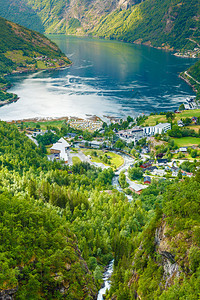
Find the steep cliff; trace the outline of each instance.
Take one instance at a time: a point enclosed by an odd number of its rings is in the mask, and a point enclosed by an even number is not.
[[[2,16],[34,29],[39,26],[41,31],[48,33],[62,33],[84,35],[95,35],[95,36],[121,40],[130,42],[143,43],[157,47],[172,49],[194,49],[195,45],[190,39],[194,39],[198,43],[200,40],[199,34],[200,14],[200,5],[198,0],[186,0],[182,1],[176,0],[167,0],[163,1],[159,0],[99,0],[61,0],[53,1],[47,0],[43,1],[37,0],[10,0],[6,1],[0,0],[0,5],[3,8],[0,13]],[[29,14],[30,18],[26,19]],[[22,16],[21,20],[18,16]],[[34,21],[38,18],[38,22]]]
[[[113,286],[107,299],[135,299],[166,299],[192,299],[199,300],[200,280],[199,276],[200,268],[200,180],[200,171],[195,178],[188,179],[178,184],[176,183],[168,187],[168,191],[163,196],[163,210],[157,206],[155,215],[139,237],[134,240],[135,249],[132,254],[128,262],[123,258],[117,265],[113,279]]]

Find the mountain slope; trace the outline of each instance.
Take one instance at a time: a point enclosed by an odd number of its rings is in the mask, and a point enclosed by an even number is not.
[[[189,0],[179,1],[175,0],[171,1],[165,0],[166,1],[156,0],[146,0],[146,1],[126,11],[117,10],[110,14],[106,18],[102,18],[93,31],[93,34],[102,37],[113,38],[130,42],[144,43],[158,47],[162,47],[180,49],[187,47],[194,49],[195,45],[187,39],[194,36],[198,43],[200,38],[199,33],[199,25],[200,19],[199,15],[200,11],[200,5],[198,0]]]
[[[200,61],[196,62],[193,66],[188,69],[189,70],[182,75],[190,82],[190,83],[193,87],[194,89],[197,93],[197,99],[200,99]]]
[[[32,31],[5,19],[0,17],[0,76],[7,73],[15,72],[32,71],[40,69],[47,69],[65,67],[71,63],[67,57],[63,54],[56,44],[52,42],[42,34]],[[16,101],[17,97],[16,95],[6,93],[5,91],[10,85],[4,78],[0,77],[0,106],[8,103],[9,102]]]
[[[199,276],[200,268],[200,209],[199,211],[200,198],[199,194],[200,190],[199,179],[200,181],[200,172],[198,171],[196,177],[185,180],[182,182],[172,184],[163,195],[162,204],[162,211],[157,199],[157,206],[155,210],[156,214],[140,236],[135,244],[136,246],[128,263],[125,257],[123,257],[116,268],[112,281],[112,285],[107,299],[143,299],[148,300],[191,299],[198,300],[200,291],[200,280]]]
[[[52,207],[46,207],[41,203],[37,203],[33,200],[14,197],[10,195],[1,195],[0,199],[1,209],[0,213],[1,229],[0,238],[1,236],[0,279],[0,299],[95,299],[95,295],[97,291],[92,277],[85,262],[81,256],[77,244],[75,235],[69,231],[66,220],[58,215],[58,211]]]
[[[200,41],[199,31],[200,17],[200,4],[198,0],[167,0],[163,1],[159,0],[147,0],[143,1],[139,0],[113,0],[104,1],[96,0],[63,0],[53,1],[47,0],[43,1],[37,0],[10,0],[6,3],[8,10],[1,11],[1,15],[13,20],[17,19],[19,12],[15,14],[10,8],[15,4],[19,3],[27,9],[19,11],[21,15],[27,15],[30,8],[39,18],[46,33],[61,33],[85,35],[90,34],[101,37],[118,39],[130,42],[144,43],[158,47],[181,49],[186,48],[193,49],[196,45],[187,38],[194,38],[197,43]],[[30,12],[30,18],[34,21],[28,25],[26,18],[21,20],[21,24],[35,28],[34,20],[35,16]]]

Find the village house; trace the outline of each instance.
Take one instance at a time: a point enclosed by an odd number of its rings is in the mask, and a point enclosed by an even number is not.
[[[178,126],[180,127],[184,127],[184,124],[182,120],[178,120],[177,123]]]
[[[198,118],[194,116],[193,116],[191,120],[193,121],[191,122],[194,122],[196,124],[198,120]]]
[[[51,154],[54,154],[55,159],[56,157],[62,160],[66,163],[68,162],[68,156],[67,151],[70,147],[71,145],[65,140],[63,139],[65,138],[60,138],[50,149]]]
[[[129,188],[131,191],[135,192],[135,193],[140,195],[145,188],[147,188],[147,186],[140,184],[134,183],[136,182],[131,182]]]
[[[179,150],[179,152],[186,153],[187,151],[187,147],[180,147]]]
[[[69,138],[75,138],[77,134],[75,133],[66,133],[68,134],[64,137]]]
[[[39,135],[44,135],[44,131],[43,133],[40,129],[39,131],[35,131],[32,133],[32,137],[35,138]]]
[[[173,167],[171,168],[172,174],[172,176],[177,177],[178,176],[179,168],[175,167]]]
[[[162,165],[164,165],[168,162],[167,159],[157,159],[157,164],[161,166]]]
[[[144,162],[141,166],[140,164],[140,168],[144,169],[148,169],[147,168],[152,166],[153,165],[149,162],[145,163]]]
[[[134,145],[138,141],[144,137],[143,130],[143,128],[139,127],[134,127],[131,129],[125,130],[121,130],[116,133],[117,136],[123,140],[124,140],[128,143],[134,142]]]
[[[163,177],[165,174],[166,173],[164,169],[154,169],[151,173],[152,175],[159,176]]]
[[[159,169],[158,168],[157,166],[150,166],[145,169],[146,170],[152,172],[155,170]]]

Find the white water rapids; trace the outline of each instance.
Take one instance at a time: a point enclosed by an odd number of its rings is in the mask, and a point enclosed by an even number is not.
[[[110,278],[112,274],[113,270],[113,268],[114,260],[113,260],[109,263],[108,267],[104,273],[103,282],[104,280],[103,288],[100,289],[98,295],[97,300],[104,300],[103,296],[107,292],[105,291],[110,289]]]

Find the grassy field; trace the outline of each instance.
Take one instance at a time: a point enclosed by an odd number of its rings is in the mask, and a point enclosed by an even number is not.
[[[200,125],[194,125],[196,124],[188,126],[187,127],[187,128],[192,129],[196,132],[198,133],[200,129]]]
[[[27,61],[32,61],[32,58],[23,55],[23,51],[19,50],[15,50],[11,51],[7,51],[5,54],[6,57],[17,63],[23,63]]]
[[[184,137],[182,138],[173,138],[175,144],[179,147],[187,146],[198,145],[200,144],[200,138],[190,137]]]
[[[24,127],[27,127],[32,129],[36,128],[37,123],[38,124],[40,125],[40,129],[45,130],[47,129],[47,126],[52,126],[56,127],[61,128],[61,127],[65,121],[66,120],[51,120],[47,121],[38,121],[40,122],[36,121],[37,122],[33,121],[26,121],[22,123],[26,126]]]
[[[79,157],[75,156],[73,157],[72,158],[73,165],[76,164],[80,163],[81,161]]]
[[[164,115],[152,115],[151,117],[150,115],[146,121],[145,119],[144,126],[153,126],[157,124],[158,123],[163,123],[167,122],[166,116]],[[189,117],[192,118],[194,116],[199,117],[200,115],[200,109],[195,109],[197,110],[186,110],[180,113],[176,114],[175,115],[175,119],[173,120],[177,121],[181,119],[181,118],[185,118]]]
[[[85,155],[90,155],[93,162],[99,163],[103,163],[104,165],[112,167],[114,169],[116,169],[120,167],[124,163],[124,159],[119,155],[112,152],[105,152],[101,150],[96,150],[84,149],[82,150]],[[95,151],[97,155],[95,157]],[[107,163],[106,160],[106,155],[107,157]],[[110,164],[108,162],[109,160]]]
[[[42,61],[37,61],[37,68],[41,69],[45,69],[48,68],[44,62]]]

